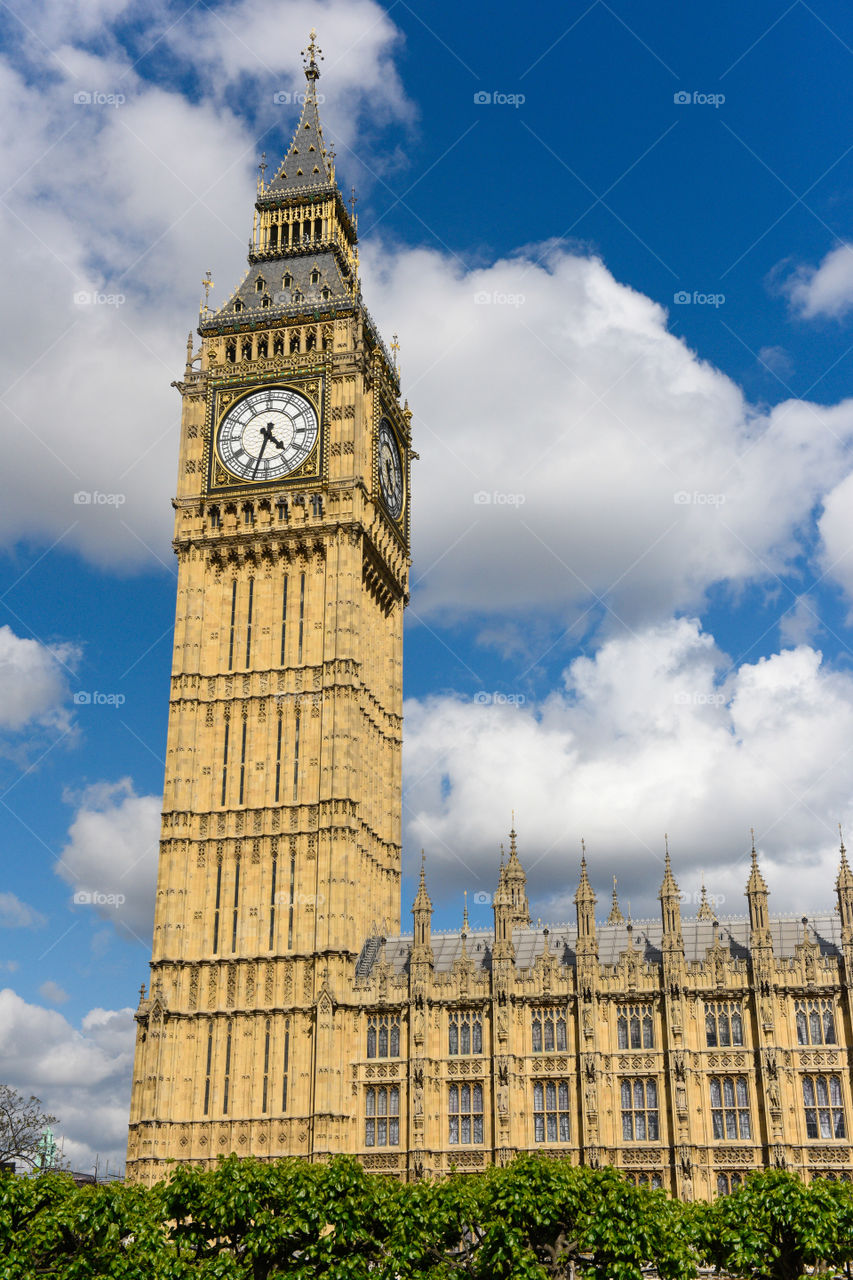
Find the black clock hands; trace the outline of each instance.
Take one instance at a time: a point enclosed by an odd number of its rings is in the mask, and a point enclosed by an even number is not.
[[[256,477],[267,443],[273,443],[279,450],[283,450],[284,446],[273,434],[273,423],[269,421],[260,431],[263,441],[252,475],[253,481]]]

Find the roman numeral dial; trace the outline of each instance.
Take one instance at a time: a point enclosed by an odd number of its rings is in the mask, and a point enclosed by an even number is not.
[[[318,418],[313,406],[304,396],[288,388],[268,388],[249,394],[229,410],[219,426],[216,441],[217,452],[223,465],[238,479],[260,483],[281,479],[301,465],[313,450],[318,436]]]

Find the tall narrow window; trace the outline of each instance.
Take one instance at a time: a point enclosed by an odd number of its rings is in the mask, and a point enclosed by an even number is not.
[[[798,1043],[802,1045],[815,1044],[836,1044],[836,1037],[833,1000],[818,1000],[796,1001],[795,1005]]]
[[[287,1112],[288,1096],[289,1051],[290,1045],[290,1038],[289,1021],[285,1022],[284,1045],[283,1070],[282,1101],[282,1111]]]
[[[706,1043],[708,1047],[719,1047],[742,1046],[744,1042],[743,1019],[739,1007],[733,1004],[720,1003],[716,1004],[705,1003]]]
[[[220,906],[221,902],[222,863],[218,860],[217,865],[213,937],[213,945],[212,950],[215,955],[218,950]]]
[[[226,720],[224,737],[223,758],[221,785],[221,798],[220,802],[223,807],[226,802],[227,775],[229,744],[230,722]]]
[[[247,615],[247,628],[246,641],[245,664],[246,668],[250,667],[252,634],[253,604],[254,578],[249,578],[249,585]]]
[[[288,950],[292,949],[293,943],[294,906],[295,890],[295,866],[296,864],[295,851],[291,852],[290,869],[289,900],[288,923]]]
[[[293,790],[293,799],[296,800],[298,796],[299,756],[301,719],[299,710],[297,709],[295,717],[294,740]]]
[[[365,1101],[365,1147],[399,1145],[399,1086],[391,1086],[367,1087]]]
[[[567,1081],[539,1081],[534,1084],[534,1138],[537,1143],[568,1142],[570,1138],[569,1117],[569,1090]]]
[[[226,1037],[225,1064],[223,1096],[223,1114],[228,1115],[230,1087],[232,1040],[232,1022],[227,1022]]]
[[[243,805],[244,799],[245,772],[247,734],[247,720],[244,718],[242,728],[241,757],[239,781],[239,798],[238,803]]]
[[[234,640],[235,634],[236,605],[237,587],[237,579],[232,579],[232,592],[230,622],[229,647],[228,665],[229,671],[233,666]]]
[[[449,1037],[448,1048],[451,1055],[482,1054],[482,1016],[478,1013],[467,1011],[451,1014],[449,1020]]]
[[[271,951],[274,947],[275,925],[276,901],[277,863],[277,858],[274,854],[272,859],[271,880],[270,906],[269,927],[269,939],[268,946]]]
[[[280,664],[283,667],[285,660],[286,626],[287,620],[288,578],[285,574],[283,585],[283,599],[282,604],[281,627]]]
[[[657,1141],[659,1137],[659,1123],[657,1085],[653,1079],[637,1079],[621,1081],[622,1140],[635,1141]]]
[[[268,1089],[270,1046],[270,1021],[268,1018],[265,1023],[264,1059],[262,1087],[262,1112],[266,1114],[268,1105]]]
[[[803,1090],[807,1137],[811,1139],[843,1139],[846,1135],[845,1120],[840,1077],[836,1075],[803,1076]]]
[[[275,777],[275,792],[274,799],[277,804],[280,798],[281,766],[281,757],[283,718],[281,714],[278,716],[277,731],[276,756]]]
[[[367,1058],[374,1058],[398,1057],[400,1050],[400,1020],[398,1016],[373,1014],[368,1017],[367,1044]]]
[[[564,1052],[567,1048],[567,1024],[565,1015],[560,1010],[548,1009],[533,1009],[532,1014],[532,1049],[534,1053],[559,1051]]]
[[[711,1114],[714,1139],[749,1139],[751,1135],[749,1103],[747,1081],[745,1077],[711,1077],[710,1083]]]
[[[209,1111],[210,1097],[210,1088],[212,1057],[213,1039],[213,1024],[209,1022],[208,1027],[205,1074],[204,1107],[204,1115],[208,1115]]]
[[[449,1140],[450,1145],[465,1144],[481,1144],[483,1140],[483,1092],[481,1084],[450,1085],[448,1102]]]
[[[300,599],[299,616],[298,639],[298,654],[297,661],[301,664],[303,656],[304,614],[305,596],[305,584],[306,576],[304,572],[300,575]]]
[[[654,1044],[652,1011],[651,1006],[624,1006],[620,1008],[617,1017],[617,1044],[620,1049],[652,1048]]]
[[[237,858],[235,865],[235,874],[233,904],[232,919],[232,931],[231,948],[233,954],[236,950],[239,899],[240,879],[240,862]]]

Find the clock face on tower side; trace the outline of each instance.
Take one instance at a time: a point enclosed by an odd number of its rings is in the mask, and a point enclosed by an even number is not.
[[[403,508],[403,472],[400,452],[395,435],[387,419],[381,419],[378,430],[378,461],[380,488],[386,506],[393,519],[399,519]]]
[[[318,421],[316,412],[310,402],[296,391],[281,387],[273,387],[252,392],[227,412],[219,427],[216,444],[221,463],[235,476],[244,481],[265,482],[281,479],[297,468],[310,455],[318,436]]]

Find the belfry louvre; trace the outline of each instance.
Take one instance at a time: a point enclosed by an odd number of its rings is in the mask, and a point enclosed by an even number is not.
[[[318,115],[314,34],[306,52],[306,100],[292,143],[271,180],[260,173],[247,274],[220,309],[201,308],[199,350],[190,335],[184,378],[175,531],[178,585],[160,857],[149,992],[139,998],[127,1176],[148,1183],[167,1174],[170,1159],[207,1164],[230,1152],[267,1159],[355,1152],[367,1168],[409,1178],[483,1168],[530,1149],[623,1169],[633,1180],[699,1199],[732,1189],[749,1169],[771,1164],[814,1176],[850,1177],[853,876],[842,844],[834,910],[807,920],[773,919],[754,848],[743,919],[717,921],[707,900],[686,920],[667,851],[658,922],[625,920],[615,895],[606,923],[595,922],[596,898],[582,859],[573,926],[531,928],[524,872],[514,829],[492,902],[494,928],[434,935],[424,866],[414,904],[412,933],[401,933],[402,615],[408,598],[412,425],[395,361],[364,305],[358,276],[357,217],[341,195]]]

